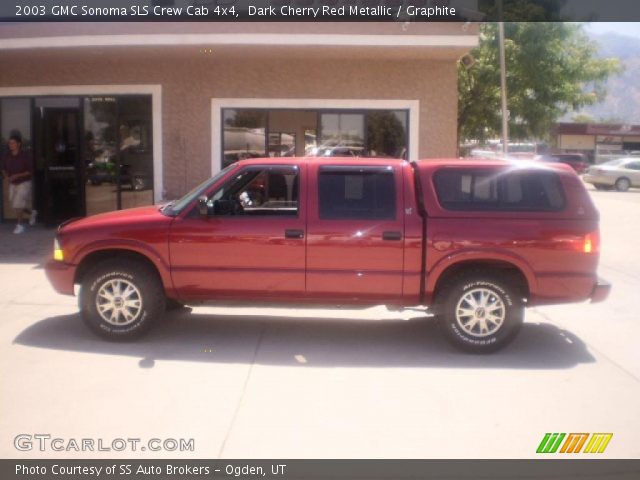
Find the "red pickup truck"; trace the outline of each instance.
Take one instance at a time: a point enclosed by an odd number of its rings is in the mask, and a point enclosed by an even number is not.
[[[79,302],[83,320],[97,333],[109,339],[132,338],[146,331],[167,307],[209,301],[264,303],[416,306],[427,304],[454,345],[475,352],[495,351],[510,342],[519,330],[526,306],[604,300],[611,287],[596,276],[599,253],[598,213],[579,178],[568,166],[494,160],[445,160],[410,162],[399,160],[356,158],[282,158],[239,161],[169,204],[113,212],[67,222],[59,227],[54,246],[54,255],[45,268],[49,279],[58,293],[74,295],[74,285],[80,285]]]

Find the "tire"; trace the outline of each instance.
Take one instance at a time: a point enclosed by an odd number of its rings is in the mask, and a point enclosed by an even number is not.
[[[146,332],[157,319],[164,314],[166,300],[162,285],[156,271],[142,262],[129,259],[115,259],[101,262],[84,276],[79,297],[82,320],[98,335],[108,340],[129,340],[137,338]],[[127,299],[130,303],[127,307]]]
[[[623,177],[616,180],[615,185],[616,190],[620,192],[625,192],[630,189],[631,184],[628,178]]]
[[[437,307],[439,324],[447,339],[457,348],[467,352],[478,353],[490,353],[502,349],[514,339],[522,326],[524,315],[524,308],[521,292],[513,286],[514,282],[509,277],[479,272],[460,275],[454,278],[448,284],[443,286],[441,300]]]

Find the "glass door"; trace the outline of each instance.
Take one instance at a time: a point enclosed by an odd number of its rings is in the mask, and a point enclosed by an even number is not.
[[[83,207],[80,177],[81,173],[80,156],[80,112],[78,107],[42,107],[41,112],[39,130],[41,137],[39,154],[44,161],[45,184],[43,221],[47,224],[56,224],[73,217],[84,215]]]

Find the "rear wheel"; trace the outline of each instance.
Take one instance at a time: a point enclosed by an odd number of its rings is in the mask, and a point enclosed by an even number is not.
[[[628,178],[620,178],[616,181],[615,186],[617,191],[623,192],[627,191],[630,188],[631,184]]]
[[[120,259],[102,261],[84,276],[79,300],[82,318],[91,329],[102,337],[112,340],[123,340],[135,338],[147,331],[155,320],[162,315],[165,309],[165,297],[161,282],[156,272],[144,262]]]
[[[524,309],[521,293],[509,281],[498,276],[480,273],[464,274],[456,277],[447,285],[443,287],[441,298],[438,308],[438,316],[441,328],[449,341],[456,347],[465,351],[476,353],[488,353],[496,351],[506,346],[514,339],[521,327],[524,316]]]

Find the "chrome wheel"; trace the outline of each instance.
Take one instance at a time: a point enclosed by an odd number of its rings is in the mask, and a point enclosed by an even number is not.
[[[113,279],[102,284],[96,296],[96,307],[97,311],[103,320],[110,324],[118,326],[122,326],[130,324],[136,321],[142,311],[142,296],[139,290],[134,284],[127,280],[121,279]]]
[[[461,297],[456,306],[455,315],[456,321],[460,328],[466,333],[475,337],[486,337],[491,335],[500,329],[505,320],[506,314],[506,310],[505,305],[501,298],[493,291],[485,288],[478,288],[468,291]]]

